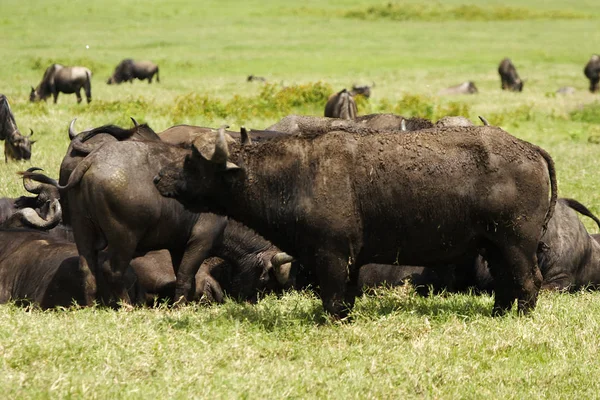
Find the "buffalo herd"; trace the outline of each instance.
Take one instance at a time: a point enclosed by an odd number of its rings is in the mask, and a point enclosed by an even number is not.
[[[112,307],[156,304],[157,300],[178,304],[194,301],[224,302],[225,296],[254,302],[261,293],[310,288],[319,294],[326,312],[343,319],[351,311],[356,298],[365,288],[411,282],[419,292],[470,291],[494,293],[493,315],[506,314],[516,301],[518,312],[528,313],[535,307],[540,289],[570,290],[600,286],[600,236],[589,235],[577,214],[589,217],[600,227],[600,219],[575,199],[559,198],[554,160],[544,149],[515,137],[481,118],[484,126],[477,126],[465,117],[447,116],[437,121],[391,114],[358,115],[354,96],[370,97],[372,85],[344,89],[328,98],[324,117],[290,115],[267,127],[234,131],[178,124],[159,133],[132,118],[133,128],[106,125],[77,132],[74,119],[68,127],[69,143],[56,180],[35,166],[20,173],[27,196],[0,199],[0,302],[32,303],[45,309],[60,306],[103,304]],[[69,67],[53,64],[31,96],[32,100],[76,92],[79,102],[81,86],[91,101],[90,71],[82,67]],[[20,134],[6,97],[0,95],[0,139],[5,139],[5,158],[30,159],[32,140]],[[125,59],[117,67],[107,84],[159,77],[156,64]],[[503,90],[522,91],[523,83],[508,57],[499,66]],[[593,56],[585,71],[595,91],[598,83],[598,56]],[[447,94],[478,93],[474,83],[469,81],[442,91]]]

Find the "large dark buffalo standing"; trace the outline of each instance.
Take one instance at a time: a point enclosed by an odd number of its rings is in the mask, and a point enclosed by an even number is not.
[[[152,79],[156,74],[156,81],[160,83],[159,74],[159,66],[149,61],[135,61],[131,59],[123,59],[117,66],[114,71],[112,76],[107,80],[107,84],[119,84],[123,82],[132,82],[136,79],[143,80],[147,79],[148,83],[152,83]]]
[[[80,91],[83,87],[86,97],[87,103],[91,103],[91,81],[92,73],[87,67],[75,66],[70,67],[57,64],[53,64],[47,68],[43,76],[42,80],[35,89],[31,87],[30,101],[46,100],[52,94],[55,103],[57,103],[57,99],[60,92],[68,94],[75,93],[79,104],[82,100]]]
[[[324,116],[332,118],[353,119],[357,117],[357,106],[352,94],[345,89],[330,96],[325,106]]]
[[[515,67],[512,62],[509,58],[504,58],[500,63],[498,68],[498,72],[500,76],[501,80],[501,86],[502,90],[508,90],[518,92],[522,91],[524,82],[520,79]]]
[[[590,82],[589,90],[593,93],[598,91],[599,87],[600,77],[600,56],[595,54],[590,58],[584,69],[584,73]]]
[[[29,136],[23,136],[19,130],[7,99],[5,95],[0,94],[0,140],[4,140],[4,148],[5,162],[7,162],[9,158],[17,160],[29,160],[31,156],[31,145],[36,142],[30,139],[33,134],[33,130]]]
[[[536,260],[536,250],[542,233],[553,213],[557,195],[554,162],[545,151],[536,146],[518,139],[496,127],[452,127],[417,131],[407,135],[390,134],[358,135],[345,132],[332,132],[314,137],[296,136],[281,137],[251,146],[234,147],[231,157],[221,132],[213,154],[201,153],[200,149],[192,149],[185,159],[176,158],[153,180],[163,195],[175,198],[196,211],[211,211],[228,215],[250,227],[296,258],[302,265],[315,267],[325,310],[337,316],[344,316],[354,304],[359,267],[369,263],[417,265],[440,265],[472,259],[484,248],[495,282],[494,314],[506,312],[517,298],[519,311],[526,312],[535,306],[542,279]]]

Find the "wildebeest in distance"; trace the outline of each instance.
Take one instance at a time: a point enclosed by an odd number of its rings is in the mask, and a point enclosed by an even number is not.
[[[332,118],[353,119],[357,117],[357,106],[352,94],[345,89],[341,90],[341,91],[330,96],[325,106],[324,116]]]
[[[371,93],[371,89],[375,87],[375,83],[373,82],[374,83],[370,86],[366,85],[362,86],[353,85],[352,89],[350,92],[351,96],[361,95],[368,99],[369,98],[370,98]]]
[[[266,78],[260,76],[256,76],[251,74],[252,75],[248,75],[247,80],[247,82],[266,82]]]
[[[0,140],[4,140],[4,148],[5,162],[7,162],[9,158],[17,160],[29,160],[31,156],[31,146],[36,142],[30,139],[33,134],[33,129],[29,136],[23,136],[19,130],[7,99],[5,95],[0,94]]]
[[[515,67],[512,62],[509,58],[504,58],[500,63],[498,68],[498,72],[501,78],[501,86],[502,90],[506,90],[522,92],[524,82],[520,79]]]
[[[593,93],[598,91],[599,87],[600,77],[600,55],[595,54],[591,56],[591,57],[584,69],[584,73],[590,82],[589,90]]]
[[[58,64],[51,64],[46,70],[40,83],[35,89],[31,87],[30,101],[46,100],[52,94],[56,104],[59,92],[68,94],[75,93],[77,98],[79,104],[82,100],[80,91],[82,87],[86,95],[87,103],[91,103],[91,81],[92,73],[88,68],[80,66],[73,66],[69,67]]]
[[[114,71],[112,76],[107,80],[107,84],[119,84],[123,82],[132,82],[136,79],[143,80],[147,79],[149,84],[152,83],[152,79],[156,74],[156,81],[160,83],[159,74],[159,66],[150,61],[135,61],[131,59],[123,59],[117,66]]]
[[[443,95],[466,94],[474,94],[478,93],[478,89],[473,81],[467,81],[460,84],[449,87],[445,89],[440,90],[439,94]]]
[[[354,304],[359,267],[369,263],[415,265],[442,265],[473,259],[483,247],[495,282],[494,314],[504,314],[518,299],[518,310],[527,312],[534,308],[542,281],[536,258],[538,243],[553,213],[557,197],[556,175],[552,158],[542,149],[493,126],[473,126],[426,129],[404,134],[357,135],[344,132],[331,132],[314,137],[289,135],[251,145],[227,147],[222,131],[211,155],[192,149],[184,159],[175,159],[155,177],[154,182],[163,195],[177,199],[190,209],[198,211],[216,211],[232,217],[253,229],[304,265],[315,269],[325,310],[338,317],[344,317]]]

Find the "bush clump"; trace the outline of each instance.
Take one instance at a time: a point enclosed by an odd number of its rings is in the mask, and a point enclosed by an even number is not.
[[[379,106],[398,114],[407,117],[417,117],[426,118],[434,121],[446,116],[461,116],[468,117],[470,112],[468,104],[459,102],[450,102],[446,104],[438,103],[432,98],[419,95],[405,94],[394,106],[387,102],[382,102]]]
[[[600,124],[600,102],[596,101],[589,104],[584,105],[573,111],[569,114],[572,121],[585,122],[589,123]]]

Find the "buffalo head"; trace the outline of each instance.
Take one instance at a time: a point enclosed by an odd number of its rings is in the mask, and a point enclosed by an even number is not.
[[[33,130],[29,130],[31,131],[30,135],[24,136],[18,131],[13,132],[5,141],[5,153],[7,158],[9,157],[18,160],[29,160],[31,157],[31,147],[36,141],[30,139],[33,134]]]
[[[201,211],[203,202],[210,202],[214,204],[215,196],[222,192],[226,185],[232,184],[231,179],[236,177],[243,169],[228,161],[229,151],[225,136],[225,125],[218,129],[215,145],[207,146],[203,140],[196,140],[193,144],[191,152],[182,162],[175,161],[161,169],[154,179],[155,185],[163,196],[175,198],[193,211]]]

